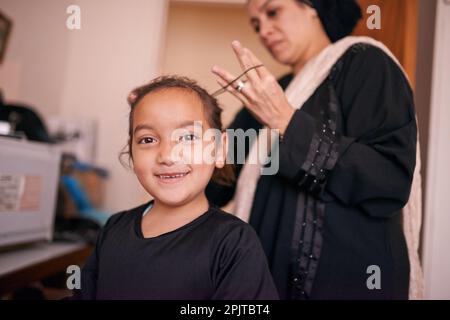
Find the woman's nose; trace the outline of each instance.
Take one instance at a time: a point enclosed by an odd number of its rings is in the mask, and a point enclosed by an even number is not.
[[[268,44],[268,43],[270,39],[268,38],[272,35],[273,31],[273,27],[270,22],[265,21],[261,21],[259,27],[259,35],[264,44]]]

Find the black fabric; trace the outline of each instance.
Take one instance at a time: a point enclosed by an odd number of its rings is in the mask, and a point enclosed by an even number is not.
[[[322,24],[328,36],[333,43],[351,34],[357,23],[361,17],[361,10],[356,0],[299,0],[303,2],[311,3],[318,14]]]
[[[256,234],[251,226],[211,205],[209,210],[190,223],[174,231],[152,238],[144,238],[141,229],[142,216],[147,204],[126,212],[116,214],[111,217],[99,235],[95,251],[82,270],[81,289],[74,291],[73,299],[163,299],[174,300],[243,299],[247,300],[260,299],[271,300],[279,298],[269,271],[263,250]]]
[[[271,271],[282,299],[404,299],[408,298],[409,274],[409,262],[401,222],[401,210],[409,198],[416,157],[416,125],[412,91],[400,68],[381,49],[363,44],[357,44],[349,49],[336,64],[330,74],[300,110],[296,111],[286,131],[280,147],[280,170],[276,176],[261,176],[257,186],[250,221],[259,235],[268,258]],[[367,268],[372,265],[379,266],[381,271],[381,290],[368,290],[367,285]],[[291,77],[280,80],[284,87]]]
[[[3,102],[0,105],[0,120],[3,121],[9,122],[13,125],[15,132],[23,132],[28,140],[47,143],[51,143],[53,142],[44,123],[38,113],[32,108],[28,106],[16,105],[4,105]]]

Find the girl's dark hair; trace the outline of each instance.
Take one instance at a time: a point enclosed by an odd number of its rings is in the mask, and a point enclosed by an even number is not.
[[[296,0],[299,2],[313,7],[317,12],[324,28],[328,36],[333,43],[351,34],[362,16],[360,7],[356,0]]]
[[[170,89],[178,89],[195,94],[199,98],[202,103],[206,118],[210,127],[216,129],[223,131],[221,119],[222,110],[219,105],[218,101],[194,81],[186,77],[174,76],[163,76],[155,79],[148,83],[133,90],[129,95],[127,99],[131,109],[129,115],[129,130],[128,143],[120,153],[119,158],[120,162],[125,166],[130,167],[133,155],[132,152],[133,125],[133,116],[135,108],[145,95],[155,92]],[[231,185],[235,180],[234,166],[230,164],[226,164],[222,169],[215,169],[212,179],[216,183],[224,185]],[[123,161],[123,156],[128,156],[128,163]]]

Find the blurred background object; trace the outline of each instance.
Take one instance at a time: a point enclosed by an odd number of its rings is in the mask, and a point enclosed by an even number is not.
[[[95,120],[87,118],[83,119],[70,118],[70,119],[58,117],[59,116],[49,116],[47,119],[48,130],[52,140],[62,152],[75,155],[78,160],[87,163],[94,163],[96,156],[96,152],[97,148],[96,144],[97,140],[97,124]]]
[[[0,13],[0,64],[2,63],[7,47],[9,37],[11,32],[12,26],[12,22],[1,10]]]
[[[53,149],[51,145],[5,137],[0,137],[0,247],[9,246],[36,241],[45,240],[49,241],[52,239],[59,174],[60,154],[57,150]]]

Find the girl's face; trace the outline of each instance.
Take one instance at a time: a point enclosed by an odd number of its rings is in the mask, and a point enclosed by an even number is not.
[[[317,21],[313,21],[317,15],[316,11],[307,5],[300,4],[295,0],[248,0],[247,9],[251,24],[259,36],[260,40],[275,59],[281,63],[292,66],[296,65],[301,60],[314,38],[315,31],[317,27]]]
[[[223,167],[226,144],[226,133],[218,136],[222,143],[221,148],[215,149],[214,137],[209,139],[203,136],[206,130],[210,129],[203,108],[203,104],[195,94],[182,89],[170,88],[160,90],[150,93],[143,97],[134,110],[133,117],[133,134],[131,143],[133,167],[138,179],[147,192],[153,196],[155,200],[171,206],[180,206],[205,196],[204,190],[212,175],[215,167],[219,168]]]

